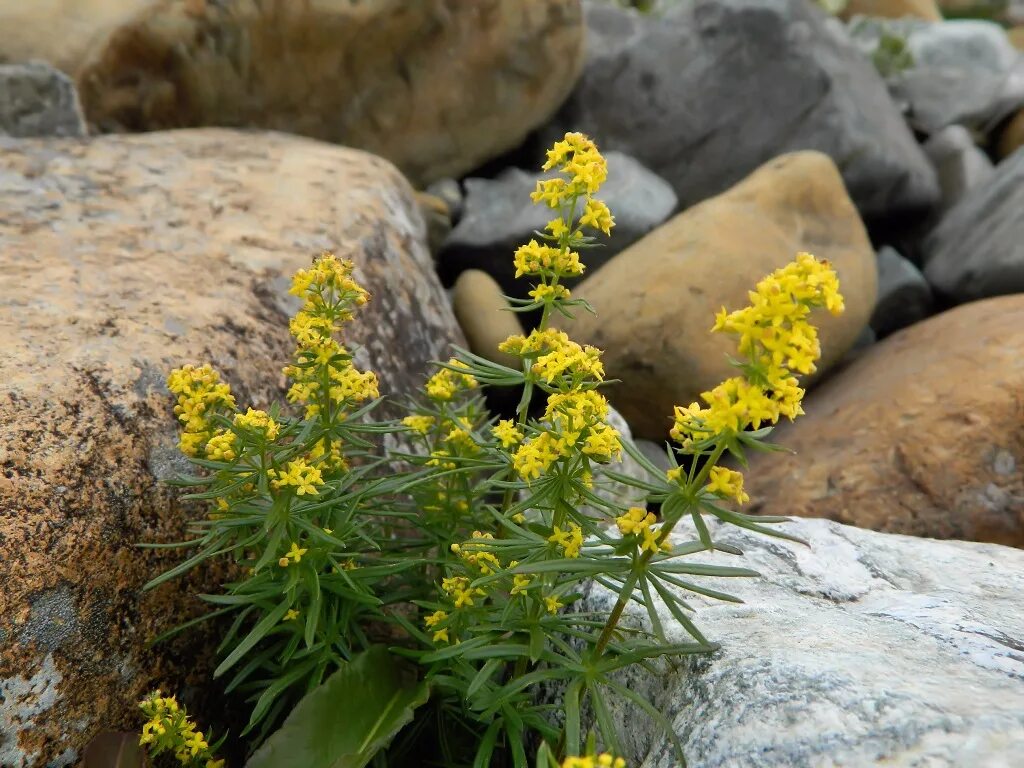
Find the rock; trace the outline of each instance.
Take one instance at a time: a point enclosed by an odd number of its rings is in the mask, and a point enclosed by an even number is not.
[[[944,18],[934,0],[848,0],[845,5],[841,14],[842,18],[849,19],[859,15],[872,17],[895,18],[910,17],[922,19],[929,21],[940,21]]]
[[[658,665],[658,676],[638,668],[625,683],[665,715],[682,743],[688,765],[703,768],[778,768],[882,765],[900,768],[1016,765],[1024,748],[1024,552],[1012,548],[964,542],[942,542],[867,531],[813,518],[785,524],[784,530],[808,541],[808,547],[709,522],[715,540],[743,549],[743,558],[715,552],[692,556],[693,562],[754,568],[761,578],[699,578],[699,585],[739,597],[743,604],[731,604],[687,592],[682,596],[694,607],[693,620],[708,639],[722,646],[714,654]],[[618,725],[629,765],[638,768],[670,768],[679,764],[655,721],[633,705],[612,698],[612,721]],[[658,607],[668,642],[690,642],[690,636],[666,609]],[[596,585],[581,609],[608,612],[615,598]],[[691,523],[672,534],[676,543],[698,538]],[[631,604],[626,620],[646,623],[646,609]]]
[[[408,184],[388,162],[363,153],[284,135],[201,130],[76,140],[0,141],[0,484],[0,765],[18,767],[74,764],[97,730],[139,727],[134,701],[152,685],[179,686],[185,673],[207,682],[199,639],[147,649],[146,642],[201,609],[192,589],[219,583],[217,572],[191,588],[178,581],[140,597],[139,586],[180,559],[181,553],[138,549],[139,542],[181,541],[185,521],[178,492],[160,483],[190,467],[176,451],[176,426],[164,380],[171,367],[209,360],[232,384],[239,401],[264,407],[284,394],[280,370],[292,352],[286,321],[298,301],[286,293],[291,274],[321,249],[334,248],[357,261],[357,277],[374,295],[347,334],[359,364],[379,372],[382,393],[403,396],[421,386],[429,360],[448,356],[450,342],[463,343],[426,251],[424,228]]]
[[[567,129],[585,131],[605,150],[620,150],[635,158],[672,184],[684,208],[723,191],[777,155],[795,150],[816,149],[833,157],[857,206],[867,217],[890,217],[929,208],[938,196],[934,174],[873,67],[851,43],[841,25],[805,0],[698,0],[668,6],[662,14],[646,15],[594,0],[585,5],[589,33],[588,58],[579,83],[547,133],[554,136]]]
[[[951,538],[1024,546],[1024,432],[1019,428],[1024,416],[1024,372],[1020,352],[1024,344],[1024,295],[1015,295],[966,304],[911,326],[883,340],[808,396],[804,406],[807,415],[778,429],[771,438],[797,455],[777,454],[752,464],[747,481],[755,512],[822,517],[877,530],[946,539]]]
[[[617,459],[606,464],[595,464],[593,471],[593,492],[599,497],[620,506],[645,506],[646,495],[645,491],[611,478],[607,472],[614,472],[638,480],[648,480],[648,474],[641,465],[624,450]],[[625,444],[633,440],[629,424],[615,408],[609,408],[607,422],[619,432],[621,441]],[[608,510],[599,511],[588,505],[582,505],[581,511],[589,510],[591,514],[610,523]]]
[[[933,298],[930,286],[918,268],[889,246],[884,246],[877,252],[878,276],[878,299],[869,326],[880,336],[884,337],[904,327],[920,321],[932,313]]]
[[[104,131],[147,130],[210,125],[270,128],[366,149],[392,161],[419,186],[445,176],[459,176],[514,147],[556,110],[574,83],[582,62],[583,28],[580,0],[476,0],[471,2],[383,0],[262,3],[249,0],[76,0],[76,12],[55,13],[50,4],[0,0],[0,28],[19,30],[0,43],[0,59],[43,58],[75,76],[89,120]]]
[[[664,442],[658,442],[641,438],[635,438],[634,443],[641,453],[657,468],[661,471],[666,472],[673,467],[668,457],[666,447]]]
[[[955,205],[972,188],[989,181],[995,171],[990,159],[974,142],[970,134],[963,126],[952,125],[943,129],[927,140],[923,146],[926,153],[936,170],[941,194],[938,212],[947,210]]]
[[[963,20],[934,23],[913,19],[892,20],[858,19],[851,23],[850,33],[868,55],[875,50],[883,33],[904,39],[913,61],[912,66],[889,77],[887,82],[895,100],[905,106],[909,123],[920,132],[930,135],[957,123],[982,134],[988,133],[1004,118],[1024,104],[1024,57],[1012,45],[999,25],[988,21]]]
[[[1001,131],[997,147],[997,152],[1000,159],[1005,159],[1011,155],[1024,145],[1024,108],[1013,117]]]
[[[1019,26],[1011,29],[1007,30],[1007,36],[1011,43],[1019,50],[1024,51],[1024,26]]]
[[[925,263],[924,274],[937,293],[958,302],[1007,293],[1024,292],[1024,218],[1020,215],[1024,207],[1024,150],[1019,150],[998,165],[991,181],[974,189],[947,214],[923,243]]]
[[[470,351],[487,359],[517,370],[521,367],[520,358],[497,351],[498,345],[512,335],[522,334],[523,330],[516,314],[511,311],[500,286],[485,272],[478,270],[467,270],[460,275],[454,287],[453,296],[453,307],[455,315],[466,337]]]
[[[432,183],[426,188],[426,192],[441,199],[447,204],[451,220],[455,223],[461,218],[464,204],[464,196],[459,182],[451,178],[443,178]]]
[[[88,133],[74,84],[66,75],[43,62],[32,62],[23,64],[0,65],[0,136],[10,136],[19,138],[40,137],[67,137],[84,136]]]
[[[463,216],[445,244],[441,259],[443,275],[453,276],[466,269],[479,268],[494,276],[509,296],[525,297],[525,283],[514,278],[513,254],[516,248],[535,237],[555,215],[549,208],[534,204],[530,198],[538,179],[552,174],[534,174],[511,167],[494,180],[469,178],[465,183],[466,195]],[[670,185],[632,158],[619,152],[606,152],[608,179],[599,196],[610,208],[616,220],[610,238],[600,237],[601,247],[587,250],[583,255],[587,270],[592,271],[666,220],[676,207],[677,199]]]
[[[430,253],[433,257],[438,254],[443,243],[450,233],[452,228],[451,213],[447,202],[439,196],[425,192],[415,192],[415,198],[427,227],[427,239]]]
[[[830,158],[818,152],[799,152],[777,158],[728,191],[679,214],[611,260],[579,285],[573,295],[588,300],[598,314],[578,313],[575,321],[563,323],[575,339],[601,347],[607,376],[623,383],[607,387],[607,395],[638,436],[661,440],[669,430],[674,404],[687,405],[733,372],[726,355],[735,353],[734,342],[725,336],[708,332],[720,307],[739,308],[747,303],[747,293],[765,275],[791,261],[799,251],[808,251],[835,264],[848,310],[838,318],[819,312],[823,358],[819,367],[823,372],[844,355],[866,325],[876,302],[876,260],[862,223]]]

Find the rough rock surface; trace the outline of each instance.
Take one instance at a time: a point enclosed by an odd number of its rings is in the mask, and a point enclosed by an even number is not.
[[[939,211],[946,211],[958,202],[974,187],[989,181],[994,172],[993,164],[986,154],[975,144],[968,130],[959,125],[950,125],[929,138],[923,145],[925,151],[936,170],[940,189]]]
[[[509,169],[493,180],[472,178],[465,181],[466,195],[462,217],[445,244],[441,259],[442,274],[455,275],[467,269],[482,269],[494,276],[509,295],[526,297],[526,282],[514,278],[513,253],[517,247],[527,242],[554,217],[554,212],[545,206],[534,204],[530,197],[539,178],[550,176]],[[582,255],[588,272],[593,271],[666,220],[676,208],[677,198],[670,185],[632,158],[619,152],[605,152],[608,165],[608,179],[598,196],[607,203],[615,218],[615,224],[610,237],[598,236],[601,247],[586,250]]]
[[[942,220],[924,242],[924,274],[936,292],[959,302],[1007,293],[1024,292],[1024,193],[1024,149],[1020,149],[997,165],[995,173],[987,183],[974,187]]]
[[[1000,26],[991,22],[976,20],[962,20],[933,23],[910,18],[898,20],[855,20],[851,25],[851,34],[865,52],[873,52],[883,31],[904,39],[913,60],[913,66],[886,79],[895,100],[905,106],[909,123],[924,134],[933,134],[950,125],[959,124],[986,134],[1002,119],[1024,104],[1024,55],[1015,49]]]
[[[588,57],[581,79],[550,131],[581,130],[592,136],[603,149],[617,149],[631,155],[673,185],[683,208],[721,192],[775,156],[796,150],[815,149],[830,155],[841,170],[851,196],[866,217],[893,216],[930,206],[938,196],[934,174],[877,74],[839,23],[805,0],[698,0],[670,5],[663,13],[645,15],[604,2],[587,3]]]
[[[918,268],[890,246],[884,246],[877,252],[878,276],[878,299],[869,326],[880,336],[887,336],[895,331],[924,319],[931,313],[934,302],[930,286]]]
[[[960,767],[1013,768],[1024,750],[1024,551],[994,545],[933,541],[868,531],[812,518],[785,524],[785,530],[808,541],[809,547],[711,523],[714,539],[743,549],[744,558],[715,553],[692,556],[694,562],[754,568],[762,578],[700,578],[700,584],[742,598],[741,606],[686,593],[695,610],[693,620],[709,639],[722,646],[715,654],[666,667],[658,678],[638,671],[629,681],[633,690],[648,698],[673,724],[690,768],[822,768],[826,766]],[[612,714],[621,727],[631,767],[668,768],[678,765],[666,740],[649,717],[620,704]],[[682,626],[664,609],[659,614],[670,642],[690,640]],[[613,598],[595,586],[587,606],[607,611]],[[674,533],[676,541],[697,539],[692,527]],[[640,622],[646,611],[641,608],[630,612]]]
[[[265,406],[284,393],[279,371],[291,352],[286,319],[296,307],[286,293],[290,274],[323,248],[349,254],[374,298],[351,325],[350,344],[359,345],[358,364],[379,371],[382,393],[407,394],[420,385],[427,361],[445,356],[451,341],[463,343],[426,251],[424,228],[408,184],[388,162],[366,154],[285,135],[199,130],[70,141],[0,141],[0,439],[0,716],[0,764],[16,768],[72,764],[98,728],[137,728],[133,701],[151,685],[179,686],[182,670],[195,670],[201,648],[160,647],[147,652],[145,642],[199,609],[195,598],[180,582],[141,597],[139,587],[180,557],[136,548],[138,542],[181,540],[184,516],[173,489],[157,484],[188,467],[176,452],[176,426],[164,381],[169,368],[209,360],[232,384],[239,402]]]
[[[875,256],[862,223],[830,158],[818,152],[801,152],[777,158],[728,191],[679,214],[611,260],[579,285],[573,295],[588,300],[598,314],[578,313],[575,321],[561,321],[573,337],[601,348],[607,376],[623,382],[607,387],[607,395],[640,437],[660,438],[668,434],[674,404],[687,405],[734,371],[726,356],[735,353],[734,342],[724,335],[708,333],[720,307],[739,308],[747,302],[747,293],[765,275],[791,261],[799,251],[808,251],[835,264],[848,310],[839,318],[820,312],[823,372],[849,349],[868,321],[875,304],[876,286]]]
[[[20,138],[41,137],[71,137],[87,135],[87,128],[74,84],[65,74],[43,62],[30,62],[23,64],[0,65],[0,135]]]
[[[0,0],[0,28],[19,29],[18,40],[0,41],[0,58],[45,58],[74,76],[89,120],[103,130],[147,130],[209,125],[270,128],[363,148],[390,160],[421,186],[443,176],[459,176],[516,145],[554,112],[572,87],[582,62],[583,28],[580,0],[417,0],[318,0],[314,2],[261,2],[257,0],[81,0],[77,2]]]
[[[1013,295],[963,305],[898,332],[870,348],[860,358],[809,395],[804,405],[806,415],[774,432],[772,439],[796,453],[759,457],[748,475],[753,509],[762,513],[824,517],[876,530],[939,538],[954,538],[1024,546],[1024,355],[1024,295]]]

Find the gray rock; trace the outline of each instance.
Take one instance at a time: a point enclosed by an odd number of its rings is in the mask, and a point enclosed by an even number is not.
[[[454,275],[468,268],[483,269],[496,278],[506,291],[519,295],[524,288],[514,280],[513,253],[518,246],[527,242],[555,216],[546,206],[534,205],[530,198],[538,179],[552,174],[533,174],[512,167],[493,180],[472,178],[465,181],[466,194],[462,217],[445,243],[441,256],[444,271]],[[620,152],[605,152],[608,165],[608,178],[599,196],[610,208],[616,220],[610,238],[600,237],[601,247],[587,250],[582,255],[589,274],[667,219],[676,207],[677,199],[670,185],[632,158]]]
[[[877,302],[869,325],[880,338],[930,316],[934,304],[931,288],[921,271],[892,247],[884,245],[877,253],[878,273],[879,277]]]
[[[959,302],[1003,294],[1024,292],[1024,147],[1001,162],[989,182],[975,188],[950,211],[923,243],[925,276],[936,292]]]
[[[884,765],[896,768],[954,766],[1015,767],[1024,751],[1024,550],[996,545],[923,539],[868,531],[818,519],[799,519],[785,525],[787,531],[808,541],[809,547],[710,523],[715,540],[742,548],[744,558],[718,553],[693,555],[693,562],[750,567],[762,574],[758,579],[701,578],[700,584],[742,598],[739,606],[686,593],[698,628],[721,648],[711,656],[691,657],[682,663],[663,663],[660,673],[630,672],[628,684],[666,716],[682,743],[690,768],[795,768]],[[666,738],[649,717],[616,700],[612,716],[621,726],[628,764],[640,768],[667,768],[677,765]],[[668,642],[689,642],[687,631],[659,606]],[[583,609],[609,610],[614,598],[607,591],[594,585]],[[645,609],[631,605],[626,615],[633,623],[647,623]],[[684,526],[672,537],[677,541],[697,539],[691,526]]]
[[[461,217],[464,201],[464,195],[459,182],[451,178],[444,178],[431,183],[424,191],[445,201],[448,207],[451,220],[456,223]]]
[[[903,38],[913,59],[912,66],[887,78],[887,83],[895,99],[905,107],[909,123],[922,133],[933,134],[950,125],[959,124],[985,134],[1024,103],[1024,56],[1013,47],[1001,26],[988,21],[964,20],[933,22],[909,18],[895,20],[857,18],[850,23],[851,35],[865,52],[871,54],[883,32]]]
[[[936,169],[940,190],[939,210],[947,210],[957,203],[970,189],[990,179],[994,172],[994,167],[990,159],[975,143],[967,129],[959,125],[951,125],[941,130],[926,141],[922,147]]]
[[[86,123],[74,84],[68,76],[48,64],[41,62],[0,65],[0,135],[18,138],[45,137],[80,137],[88,134]]]
[[[697,0],[672,6],[661,15],[644,15],[603,2],[588,2],[589,54],[581,79],[548,132],[553,136],[566,129],[585,131],[603,147],[628,152],[672,184],[684,208],[723,191],[773,157],[793,150],[814,149],[828,153],[840,168],[851,195],[864,215],[878,217],[927,208],[939,197],[934,174],[873,67],[850,41],[842,24],[804,0]]]
[[[655,466],[663,471],[667,471],[672,467],[666,451],[665,443],[642,438],[635,438],[634,443],[641,453]]]

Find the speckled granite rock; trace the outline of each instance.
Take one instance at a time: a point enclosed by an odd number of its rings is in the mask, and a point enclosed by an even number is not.
[[[286,316],[296,308],[286,293],[289,275],[322,249],[336,249],[357,261],[357,277],[374,295],[349,330],[359,364],[379,372],[382,393],[405,394],[421,384],[427,361],[444,357],[452,340],[464,344],[426,251],[424,226],[408,184],[389,163],[363,153],[288,136],[204,130],[66,141],[0,141],[0,503],[0,753],[0,765],[18,768],[71,764],[98,728],[137,727],[132,702],[151,685],[181,683],[180,674],[195,670],[202,648],[178,645],[146,651],[145,642],[199,608],[184,585],[176,582],[140,598],[138,587],[176,560],[177,555],[137,549],[139,541],[180,541],[184,518],[174,490],[157,484],[183,468],[175,448],[176,428],[164,379],[170,367],[208,360],[229,379],[241,401],[262,405],[282,394],[281,368],[291,351]]]
[[[806,414],[792,423],[784,423],[771,435],[773,441],[795,452],[760,456],[752,461],[747,483],[753,511],[765,514],[822,517],[877,530],[928,537],[965,539],[1024,547],[1024,355],[1024,293],[966,304],[905,328],[866,350],[859,358],[809,394],[803,404]]]
[[[701,579],[701,584],[742,598],[741,606],[687,594],[698,627],[722,648],[712,655],[664,666],[657,677],[638,671],[627,682],[666,715],[683,744],[689,768],[823,768],[827,766],[962,767],[1013,768],[1024,751],[1024,551],[995,545],[936,541],[867,531],[817,519],[801,519],[785,525],[787,531],[808,541],[809,547],[711,523],[714,539],[743,549],[744,558],[718,553],[691,556],[694,562],[751,567],[762,574],[758,579]],[[674,768],[677,764],[667,742],[650,718],[619,703],[613,714],[628,748],[629,765],[639,768]],[[663,608],[659,613],[670,641],[689,641],[684,629]],[[608,611],[614,599],[596,586],[585,607]],[[696,539],[693,527],[682,527],[673,537],[678,541]],[[629,609],[634,621],[644,621],[645,609]]]
[[[275,129],[365,149],[393,161],[418,185],[446,176],[460,176],[516,145],[553,113],[572,87],[582,64],[584,33],[580,0],[416,0],[318,0],[314,2],[262,2],[255,0],[89,0],[32,2],[0,0],[0,29],[18,29],[18,34],[0,36],[0,59],[41,58],[49,61],[75,77],[88,118],[102,131],[148,130],[210,125]]]

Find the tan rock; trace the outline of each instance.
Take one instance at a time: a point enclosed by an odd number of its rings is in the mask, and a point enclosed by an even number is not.
[[[204,682],[200,637],[148,651],[145,642],[201,608],[188,586],[177,581],[142,597],[138,587],[179,559],[179,554],[137,549],[139,542],[182,540],[183,516],[176,491],[157,483],[188,467],[177,455],[175,422],[164,381],[169,368],[209,360],[232,384],[240,402],[263,406],[282,395],[281,369],[291,351],[286,318],[296,307],[286,293],[290,274],[323,248],[350,254],[373,297],[348,334],[360,365],[378,370],[384,394],[408,394],[422,383],[426,361],[447,356],[450,342],[463,343],[426,251],[424,228],[408,184],[390,163],[367,154],[281,134],[253,134],[216,129],[64,141],[6,141],[0,156],[0,429],[0,765],[43,766],[69,750],[73,761],[98,728],[136,730],[135,699],[152,685],[179,686],[185,672]]]
[[[800,250],[831,261],[838,273],[848,311],[838,318],[819,311],[814,318],[820,324],[823,355],[819,368],[824,372],[850,348],[872,314],[877,286],[875,257],[863,225],[832,161],[824,154],[809,151],[783,155],[767,163],[738,185],[681,213],[612,259],[577,287],[573,294],[590,302],[598,314],[581,313],[567,328],[575,339],[603,348],[607,375],[622,382],[607,388],[608,396],[639,437],[660,438],[668,433],[674,404],[687,405],[734,371],[725,356],[736,353],[732,338],[708,332],[720,307],[738,308],[747,302],[747,294],[761,277],[791,261]]]
[[[1007,35],[1013,45],[1018,49],[1024,51],[1024,26],[1017,26],[1007,30]]]
[[[443,176],[459,176],[520,143],[530,130],[544,122],[568,94],[582,65],[583,30],[580,0],[481,0],[454,3],[443,0],[319,0],[315,2],[282,2],[182,0],[46,0],[42,3],[0,0],[0,29],[18,29],[0,42],[0,58],[44,58],[75,76],[88,118],[103,131],[144,130],[210,125],[266,127],[366,149],[389,159],[421,186]]]
[[[841,17],[846,20],[858,15],[873,17],[892,18],[912,17],[932,21],[943,21],[943,16],[935,0],[848,0],[841,13]]]
[[[997,149],[998,158],[1003,159],[1012,154],[1024,145],[1024,109],[1022,109],[1004,126],[1000,134]]]
[[[1011,295],[963,305],[889,336],[812,394],[805,401],[806,415],[774,432],[772,440],[797,453],[768,455],[751,467],[747,482],[754,510],[761,513],[821,517],[876,530],[937,538],[952,538],[1024,546],[1024,335],[1024,295]]]
[[[427,237],[429,249],[432,256],[436,256],[440,251],[442,245],[452,229],[451,215],[448,203],[439,196],[425,192],[415,192],[416,201],[427,228]]]
[[[511,335],[523,333],[522,328],[516,314],[508,310],[508,303],[499,284],[488,274],[480,270],[467,270],[460,275],[455,284],[453,294],[454,311],[472,352],[494,362],[517,369],[521,366],[518,358],[498,351],[497,346]]]

